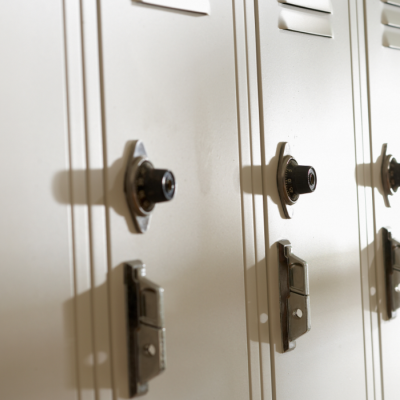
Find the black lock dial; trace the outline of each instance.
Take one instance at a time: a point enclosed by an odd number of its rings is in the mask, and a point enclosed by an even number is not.
[[[396,192],[400,185],[400,164],[398,163],[397,162],[395,158],[392,158],[389,165],[389,173],[390,185],[393,191]]]
[[[300,194],[304,194],[313,192],[316,188],[317,180],[316,172],[314,168],[310,166],[304,166],[298,165],[295,159],[291,159],[288,164],[285,171],[285,188],[288,195],[290,199],[295,203],[298,199]]]
[[[150,162],[146,161],[140,166],[136,179],[136,185],[137,195],[140,205],[146,212],[150,212],[154,207],[156,203],[168,201],[174,197],[175,191],[175,178],[171,171],[160,169],[155,169]]]

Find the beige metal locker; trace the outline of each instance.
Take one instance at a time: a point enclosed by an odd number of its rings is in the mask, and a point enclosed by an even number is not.
[[[371,296],[376,297],[376,307],[374,311],[377,319],[376,340],[381,352],[377,354],[376,361],[381,367],[381,398],[389,400],[398,398],[399,384],[397,370],[399,365],[397,354],[399,350],[398,337],[400,326],[398,318],[390,319],[387,310],[387,297],[388,291],[385,286],[385,253],[383,236],[385,228],[390,228],[394,239],[400,239],[400,230],[397,223],[400,213],[400,201],[398,193],[388,196],[390,207],[385,204],[385,191],[382,179],[382,164],[389,154],[399,158],[400,138],[399,108],[400,104],[398,93],[400,86],[399,70],[400,66],[400,55],[399,51],[400,33],[397,22],[400,14],[400,3],[396,1],[366,1],[365,10],[366,43],[368,67],[368,76],[370,119],[371,163],[373,198],[374,202],[373,217],[375,241],[370,251],[374,253],[376,272],[376,282],[371,287]],[[387,145],[386,154],[383,145]]]
[[[71,300],[74,294],[73,259],[71,249],[72,242],[71,205],[56,201],[59,194],[69,199],[70,193],[69,188],[56,186],[54,179],[59,173],[68,169],[68,131],[66,101],[63,20],[62,2],[46,1],[31,2],[21,0],[0,3],[0,46],[2,54],[0,84],[1,214],[0,233],[1,239],[0,328],[0,399],[50,399],[71,400],[76,398],[75,319]]]
[[[257,1],[260,89],[261,129],[263,156],[263,172],[270,323],[271,331],[272,399],[365,399],[374,397],[371,351],[371,329],[363,310],[369,311],[369,303],[365,301],[364,280],[369,268],[360,251],[366,233],[364,216],[358,203],[364,203],[364,194],[358,188],[361,178],[355,166],[362,151],[362,130],[361,121],[359,56],[357,52],[358,37],[356,8],[354,2]],[[290,240],[294,254],[308,263],[311,322],[311,330],[297,340],[295,350],[284,353],[280,323],[280,307],[278,241]],[[277,172],[280,150],[283,142],[290,142],[292,156],[302,165],[315,167],[318,179],[317,188],[314,193],[301,195],[297,203],[287,209],[294,209],[293,218],[286,220],[277,187]],[[306,318],[305,307],[299,317],[297,313],[289,314],[290,324],[297,318]]]
[[[112,400],[129,398],[129,380],[124,263],[135,260],[145,263],[149,279],[164,289],[167,369],[150,383],[145,399],[298,400],[397,399],[396,343],[398,320],[386,320],[382,228],[391,225],[394,237],[400,238],[395,225],[400,199],[393,195],[391,209],[384,206],[381,182],[382,144],[388,143],[390,152],[397,156],[398,72],[398,6],[377,0],[234,0],[230,2],[207,0],[76,0],[28,2],[21,0],[0,4],[0,40],[3,57],[0,81],[3,183],[1,236],[3,265],[0,295],[3,326],[0,333],[1,371],[0,397],[14,399],[49,399]],[[132,141],[141,140],[154,167],[172,170],[178,187],[173,201],[155,206],[147,233],[138,233],[127,204],[124,183]],[[303,324],[311,314],[311,330],[297,339],[295,350],[284,352],[281,317],[278,242],[289,239],[293,254],[308,263],[309,306],[288,316]],[[315,193],[300,196],[292,218],[286,219],[276,181],[280,151],[284,142],[290,143],[290,153],[300,164],[314,167],[318,178]]]

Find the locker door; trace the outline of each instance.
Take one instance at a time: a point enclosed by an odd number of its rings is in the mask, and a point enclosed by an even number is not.
[[[352,41],[349,23],[354,24],[355,14],[348,15],[352,7],[345,1],[321,1],[257,1],[260,76],[263,150],[263,176],[265,203],[266,239],[272,356],[272,383],[274,398],[282,400],[295,399],[367,399],[366,371],[364,350],[363,309],[360,273],[361,269],[355,148],[357,117],[353,101],[352,60]],[[280,324],[278,260],[277,242],[285,239],[291,241],[293,253],[308,263],[311,316],[311,330],[296,341],[297,346],[293,351],[283,353]],[[277,169],[281,142],[290,142],[292,154],[300,164],[314,167],[317,174],[317,187],[314,193],[301,195],[294,209],[293,219],[285,219],[277,188]]]
[[[123,0],[101,0],[98,12],[100,51],[100,75],[102,102],[102,135],[89,144],[91,150],[104,149],[104,171],[100,164],[89,168],[88,175],[92,189],[105,183],[105,198],[97,197],[92,210],[106,206],[106,232],[100,226],[94,228],[93,247],[101,253],[103,240],[107,241],[108,275],[101,277],[92,292],[99,293],[105,287],[110,299],[110,347],[107,351],[107,341],[94,345],[110,360],[110,370],[97,377],[96,385],[103,398],[111,398],[110,388],[120,398],[126,398],[128,386],[125,289],[122,265],[127,261],[140,260],[146,264],[148,278],[165,289],[165,318],[167,353],[167,368],[158,378],[151,381],[147,399],[237,399],[260,398],[257,314],[249,324],[252,343],[248,349],[245,292],[255,282],[254,219],[247,219],[249,207],[253,207],[251,176],[244,190],[240,182],[241,173],[247,173],[251,163],[248,126],[244,127],[245,115],[238,116],[239,110],[248,108],[246,64],[243,3],[212,2],[209,15],[191,10],[189,0],[186,11]],[[130,145],[133,140],[141,140],[152,163],[158,168],[169,168],[177,179],[177,194],[171,202],[156,205],[148,232],[140,235],[134,226],[124,195],[124,179]],[[256,307],[255,287],[251,287],[252,307]],[[243,82],[243,93],[238,91],[237,82]],[[97,97],[88,91],[88,102]],[[234,12],[241,18],[235,26]],[[85,57],[92,50],[86,46]],[[95,310],[102,305],[93,302]],[[248,352],[253,355],[249,363]]]
[[[65,70],[62,2],[44,1],[33,2],[20,0],[0,3],[0,44],[2,61],[0,85],[1,212],[0,235],[1,271],[0,294],[0,352],[1,356],[0,377],[0,397],[4,399],[54,399],[71,400],[76,398],[74,319],[71,301],[74,291],[70,217],[71,207],[56,200],[61,192],[69,199],[70,193],[68,184],[61,187],[54,184],[56,175],[69,168],[69,160],[65,90]]]
[[[400,318],[389,319],[386,309],[387,305],[386,296],[383,229],[391,227],[393,238],[398,240],[400,236],[399,218],[400,214],[400,199],[398,193],[389,196],[390,208],[385,205],[381,171],[383,156],[383,145],[387,144],[387,155],[392,154],[398,161],[400,152],[400,122],[399,118],[400,100],[398,95],[400,88],[400,57],[399,46],[400,32],[396,25],[396,20],[400,14],[400,2],[367,1],[365,18],[368,58],[370,115],[371,123],[372,172],[374,197],[375,235],[375,256],[377,272],[377,295],[378,306],[376,310],[380,326],[380,338],[381,357],[380,361],[382,369],[382,397],[388,400],[398,398],[399,388],[398,372],[399,362],[397,355],[400,350],[398,338],[400,330]]]

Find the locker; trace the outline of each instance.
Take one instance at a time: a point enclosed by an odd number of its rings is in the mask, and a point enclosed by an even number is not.
[[[86,204],[88,210],[91,259],[89,270],[92,278],[89,283],[79,276],[83,289],[77,296],[78,302],[87,299],[91,308],[91,331],[78,325],[78,339],[86,346],[78,349],[77,365],[80,395],[84,398],[129,398],[129,380],[124,265],[146,265],[146,278],[164,289],[164,305],[166,348],[166,370],[149,382],[148,400],[167,396],[174,399],[205,398],[245,399],[260,393],[260,374],[255,266],[257,260],[262,270],[263,229],[254,216],[262,211],[261,193],[253,202],[253,183],[251,179],[252,148],[258,144],[250,142],[250,119],[257,115],[248,113],[249,87],[247,72],[244,4],[212,3],[209,16],[195,8],[185,11],[122,0],[101,2],[85,1],[80,9],[68,3],[66,13],[67,38],[75,32],[80,20],[86,21],[80,28],[82,55],[71,68],[83,65],[82,92],[85,96],[85,130],[80,140],[80,132],[70,132],[73,139],[87,155],[86,165],[76,165],[71,172],[72,182],[87,178],[88,198],[76,198],[77,204]],[[170,169],[176,178],[176,195],[172,201],[155,206],[147,232],[138,233],[125,197],[124,180],[133,142],[139,140],[143,144],[150,161],[155,167]],[[246,304],[253,311],[252,320],[247,323]],[[248,176],[245,191],[240,183],[243,173]],[[256,254],[256,237],[262,243]],[[260,186],[259,176],[253,181]],[[257,86],[252,97],[257,98]]]
[[[360,59],[357,53],[357,14],[354,3],[338,1],[326,2],[272,2],[257,1],[258,34],[263,183],[264,187],[266,252],[268,275],[268,291],[272,374],[271,381],[272,394],[265,393],[266,398],[287,399],[363,399],[374,397],[371,352],[371,330],[363,316],[363,308],[370,309],[363,295],[364,278],[367,266],[359,249],[365,235],[364,216],[358,214],[358,203],[365,202],[357,185],[361,182],[356,165],[360,146],[361,106],[358,102],[361,78],[359,71]],[[304,305],[300,308],[300,316],[289,314],[289,335],[291,323],[295,330],[295,318],[311,318],[304,327],[293,351],[285,351],[294,345],[285,343],[281,326],[282,310],[279,283],[283,250],[279,246],[286,246],[291,243],[291,253],[303,260],[293,262],[308,265],[309,290],[302,293],[309,294],[309,311]],[[278,192],[280,153],[283,143],[290,143],[290,153],[300,164],[314,167],[318,178],[316,192],[300,195],[296,204],[287,206],[289,213],[282,207],[282,192]]]
[[[68,168],[68,138],[65,96],[65,61],[63,56],[64,42],[62,27],[63,10],[60,2],[39,1],[34,3],[22,0],[13,2],[0,2],[0,45],[2,53],[0,106],[1,180],[2,189],[1,202],[0,246],[1,258],[0,309],[1,326],[0,335],[0,397],[6,399],[48,399],[53,398],[68,400],[76,398],[75,360],[75,321],[73,309],[69,306],[74,293],[73,262],[71,255],[71,205],[57,202],[56,197],[61,193],[68,198],[70,194],[69,188],[55,185],[54,177]]]
[[[160,357],[160,375],[149,381],[145,399],[342,399],[396,399],[396,334],[398,319],[388,319],[383,228],[390,228],[394,239],[400,240],[396,224],[400,194],[390,196],[391,208],[385,206],[381,176],[384,144],[396,158],[398,135],[396,130],[400,9],[395,1],[284,0],[219,2],[211,0],[72,0],[31,4],[21,0],[0,6],[2,52],[4,60],[0,98],[2,103],[3,219],[1,313],[5,325],[0,334],[0,347],[3,358],[0,391],[3,398],[124,399],[132,396],[132,341],[139,340],[132,332],[127,299],[138,288],[158,294],[146,304],[158,306],[151,328],[157,330],[159,343],[140,347],[141,357]],[[134,206],[127,201],[127,172],[135,142],[140,140],[152,165],[173,172],[176,190],[173,200],[155,205],[149,224],[141,233]],[[143,306],[137,315],[149,317]],[[166,359],[159,355],[166,344]]]
[[[376,281],[371,286],[371,296],[376,297],[376,306],[373,311],[375,315],[377,328],[375,334],[377,343],[382,351],[376,361],[381,363],[381,372],[382,376],[381,397],[388,400],[398,398],[398,377],[396,370],[398,363],[396,355],[399,348],[397,338],[400,325],[398,318],[390,319],[387,310],[387,297],[388,291],[385,285],[385,253],[384,228],[390,228],[394,239],[399,238],[400,232],[397,222],[399,215],[400,200],[397,193],[388,196],[390,207],[385,204],[385,192],[381,174],[382,166],[385,156],[383,145],[387,144],[386,156],[390,154],[396,157],[400,143],[399,131],[398,112],[400,104],[397,94],[400,83],[399,75],[400,57],[398,50],[399,31],[396,22],[399,11],[398,2],[379,2],[367,1],[365,7],[366,43],[368,67],[368,72],[371,142],[371,160],[370,165],[372,177],[371,182],[374,204],[372,220],[374,227],[375,242],[371,249],[376,263]]]

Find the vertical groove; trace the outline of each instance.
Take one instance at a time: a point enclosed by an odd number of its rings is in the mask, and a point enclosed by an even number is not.
[[[68,182],[69,186],[70,218],[70,241],[72,247],[70,252],[72,260],[73,272],[73,312],[75,343],[74,349],[75,351],[75,376],[77,388],[77,396],[78,400],[81,400],[81,389],[79,359],[79,341],[78,332],[77,309],[77,292],[76,261],[74,226],[75,226],[74,219],[73,196],[72,171],[71,168],[72,164],[71,151],[72,153],[71,138],[70,106],[69,85],[68,63],[67,36],[67,23],[65,0],[62,1],[63,18],[64,53],[65,67],[65,81],[66,103],[67,127],[68,160],[69,179]]]
[[[264,127],[264,115],[262,82],[261,48],[260,40],[259,7],[258,0],[255,0],[255,31],[256,43],[257,65],[258,92],[259,108],[261,155],[261,173],[263,193],[266,193],[264,185],[264,166],[266,165],[265,158]],[[276,389],[275,366],[275,357],[271,324],[269,324],[270,352],[272,400],[276,400]],[[265,240],[266,248],[268,248],[269,233],[268,230],[268,210],[265,195],[263,202],[264,214],[264,222]],[[267,272],[266,272],[268,296],[268,315],[271,315],[270,311],[271,303],[269,295],[270,292],[268,283],[269,279],[268,272],[268,264],[266,259],[266,264]]]
[[[83,7],[82,4],[83,0],[80,0],[79,4],[80,10],[81,47],[82,69],[82,81],[83,85],[82,89],[83,99],[83,117],[84,123],[86,170],[85,172],[86,178],[86,191],[88,219],[89,258],[90,272],[90,291],[91,331],[91,342],[93,358],[93,379],[95,400],[98,400],[97,369],[97,355],[96,348],[94,316],[95,316],[94,305],[94,291],[95,287],[94,280],[93,245],[92,218],[91,200],[90,191],[90,165],[88,143],[87,101],[86,80],[86,74],[85,51]]]
[[[255,199],[254,189],[253,190],[252,196],[253,218],[253,233],[255,240],[254,239],[255,262],[255,270],[256,282],[258,282],[258,261],[257,232],[256,208]],[[253,148],[253,139],[252,141],[253,131],[251,113],[251,103],[250,94],[248,94],[247,99],[247,104],[249,116],[249,126],[250,148],[251,169],[252,189],[254,187],[253,182],[254,182],[253,169],[254,165]],[[262,355],[261,332],[260,319],[258,318],[258,323],[259,353],[260,379],[261,399],[264,400],[264,391],[263,372]],[[246,58],[247,80],[247,86],[250,91],[250,77],[248,44],[247,21],[247,9],[245,4],[244,10],[245,37],[246,47]],[[257,289],[257,306],[257,316],[260,317],[260,307],[259,303],[258,286]],[[246,5],[246,0],[243,1]]]
[[[251,355],[249,327],[247,296],[248,296],[247,283],[246,241],[245,228],[244,203],[243,192],[243,181],[242,183],[243,176],[242,169],[240,167],[241,201],[242,234],[243,247],[244,287],[246,305],[245,307],[246,317],[247,349],[248,357],[247,356],[248,364],[248,376],[249,398],[251,400],[252,398],[251,360],[250,362]],[[237,41],[236,15],[235,4],[235,0],[232,0],[233,26],[234,47],[235,63],[235,73],[236,95],[237,122],[238,134],[238,142],[239,164],[242,168],[242,156],[241,136],[242,136],[240,120],[240,101],[238,68]]]
[[[366,0],[363,1],[364,10],[363,8],[364,26],[365,49],[366,59],[366,77],[367,93],[368,103],[367,101],[368,109],[369,135],[370,147],[370,157],[371,163],[370,168],[372,191],[373,217],[373,226],[375,238],[376,239],[377,230],[376,223],[376,214],[375,207],[376,207],[374,186],[376,187],[374,183],[374,176],[372,172],[373,156],[372,126],[371,115],[371,103],[370,82],[369,59],[368,32],[367,9]],[[378,308],[377,317],[378,321],[379,343],[381,389],[382,400],[384,400],[384,386],[382,345],[381,326],[379,304],[377,304]],[[376,287],[376,295],[379,300],[379,286],[377,283]],[[377,241],[374,239],[374,249],[376,255],[377,253]],[[375,267],[375,279],[378,284],[378,271]]]
[[[366,399],[368,400],[368,379],[366,339],[364,309],[365,306],[364,301],[363,275],[362,244],[361,235],[363,234],[361,225],[360,204],[362,200],[359,195],[359,187],[365,182],[359,182],[359,177],[357,172],[356,174],[356,192],[358,216],[359,251],[360,271],[361,306],[361,311],[363,331],[363,340],[364,344],[363,348],[364,352],[364,365],[365,383]],[[348,21],[349,31],[350,63],[351,66],[350,71],[352,87],[352,101],[354,140],[355,149],[354,147],[355,164],[357,169],[357,149],[361,144],[357,144],[356,108],[355,99],[356,94],[355,91],[355,81],[353,69],[355,68],[353,61],[353,46],[352,39],[353,41],[351,26],[351,13],[350,4],[348,1]],[[358,45],[358,34],[355,39]],[[365,190],[364,192],[364,203],[365,201]],[[361,105],[361,97],[360,99],[360,107]],[[367,309],[370,309],[369,304]],[[364,218],[367,218],[366,214]]]
[[[108,190],[108,178],[107,173],[108,165],[107,154],[106,125],[105,104],[104,81],[104,65],[103,48],[102,25],[101,0],[96,0],[97,6],[97,17],[98,39],[99,64],[100,88],[101,120],[101,126],[103,146],[103,179],[104,201],[105,213],[106,235],[106,246],[108,273],[107,285],[108,299],[109,329],[109,338],[111,377],[110,376],[113,400],[117,399],[114,374],[113,334],[112,331],[112,309],[111,304],[112,300],[111,281],[110,277],[112,269],[111,250],[110,225]]]

